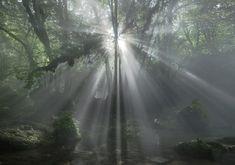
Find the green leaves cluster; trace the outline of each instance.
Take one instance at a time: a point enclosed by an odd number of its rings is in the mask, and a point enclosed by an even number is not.
[[[53,138],[56,144],[60,146],[71,147],[69,146],[74,146],[80,139],[80,135],[78,126],[77,122],[73,120],[72,114],[68,112],[64,112],[63,114],[62,112],[54,122],[53,125]]]

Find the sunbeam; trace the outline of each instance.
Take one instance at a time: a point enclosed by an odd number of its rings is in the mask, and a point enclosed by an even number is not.
[[[135,0],[45,0],[41,1],[33,0],[19,0],[15,1],[1,0],[0,5],[0,165],[26,165],[30,164],[57,165],[151,165],[155,164],[174,165],[230,165],[235,164],[235,128],[234,124],[235,114],[235,95],[234,78],[235,66],[234,45],[235,41],[234,0],[213,1],[175,0],[151,0],[147,1]]]

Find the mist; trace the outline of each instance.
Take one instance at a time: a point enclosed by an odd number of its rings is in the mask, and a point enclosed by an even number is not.
[[[235,75],[235,2],[231,0],[135,0],[20,0],[16,1],[6,0],[0,0],[0,164],[7,165],[55,165],[175,165],[231,165],[235,163]]]

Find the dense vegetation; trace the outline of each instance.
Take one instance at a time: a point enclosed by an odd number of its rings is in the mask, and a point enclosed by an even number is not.
[[[29,76],[31,72],[42,71],[54,71],[59,64],[67,61],[69,65],[73,65],[75,58],[79,58],[91,56],[91,54],[103,55],[102,44],[101,45],[103,35],[96,29],[104,18],[108,22],[110,18],[103,16],[104,13],[93,7],[97,4],[101,7],[104,12],[108,12],[108,1],[87,2],[70,0],[48,1],[23,0],[19,1],[1,0],[1,22],[0,26],[1,34],[1,81],[8,81],[11,79],[16,79],[32,81],[33,76]],[[137,50],[139,56],[143,55],[144,61],[154,62],[150,55],[144,55],[152,51],[153,56],[158,56],[165,59],[170,62],[174,62],[180,67],[183,63],[184,58],[197,58],[194,56],[211,55],[215,56],[230,55],[234,50],[234,3],[232,0],[216,1],[209,1],[179,0],[175,1],[161,0],[158,1],[151,0],[147,1],[120,1],[119,12],[119,24],[120,34],[124,34],[133,33],[137,39],[146,41],[147,51],[138,42],[134,46]],[[83,10],[86,10],[88,14],[84,16]],[[91,62],[98,59],[90,57]],[[36,77],[40,75],[35,73]],[[89,4],[91,7],[86,8]],[[150,57],[150,60],[145,59]],[[106,28],[112,28],[111,26]]]

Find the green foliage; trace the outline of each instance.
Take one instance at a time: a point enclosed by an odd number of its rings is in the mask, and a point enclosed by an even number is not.
[[[14,128],[4,129],[0,130],[0,149],[4,151],[7,150],[13,150],[11,151],[18,150],[22,150],[34,148],[38,146],[42,143],[44,136],[44,135],[41,131],[37,130],[35,130],[30,126],[22,126],[18,128]]]
[[[195,158],[206,159],[212,160],[216,159],[221,156],[229,150],[223,145],[217,142],[207,142],[200,139],[196,139],[189,142],[183,142],[176,145],[175,150],[179,155],[184,156]]]
[[[26,117],[30,115],[34,112],[35,109],[34,109],[32,101],[30,99],[26,98],[24,94],[22,93],[23,95],[18,94],[18,93],[9,87],[7,86],[1,86],[0,84],[0,118],[1,120],[12,119],[21,119]]]
[[[199,55],[215,55],[226,54],[227,52],[231,52],[235,40],[234,35],[234,26],[233,28],[234,23],[230,16],[234,14],[231,9],[233,8],[234,2],[222,0],[223,1],[210,1],[188,2],[189,6],[187,10],[178,11],[180,15],[179,23],[180,27],[176,34],[178,36],[176,40],[181,39],[180,47],[185,50],[188,55],[198,56]]]
[[[78,58],[92,54],[104,54],[103,39],[107,37],[105,31],[97,32],[93,27],[102,27],[98,20],[107,19],[105,15],[109,12],[109,2],[105,0],[99,0],[94,8],[84,7],[91,5],[89,1],[78,2],[73,0],[63,1],[51,1],[47,0],[43,1],[25,0],[21,2],[16,1],[2,0],[0,4],[0,80],[4,80],[11,77],[27,81],[28,87],[32,87],[37,81],[35,80],[43,74],[35,74],[34,70],[40,67],[48,67],[42,71],[54,71],[59,63],[68,62],[70,66],[73,66],[74,58]],[[229,0],[215,1],[209,0],[205,1],[185,0],[178,0],[172,1],[160,0],[158,1],[120,1],[119,5],[118,20],[120,25],[119,32],[125,34],[133,33],[135,38],[146,41],[146,45],[154,48],[154,57],[158,56],[166,60],[171,55],[177,64],[182,64],[186,57],[191,58],[192,56],[229,54],[234,51],[235,38],[234,37],[234,0]],[[137,49],[135,54],[140,57],[149,58],[147,65],[155,62],[155,58],[144,51],[138,44],[132,46]],[[89,16],[83,13],[84,10],[91,14]],[[101,12],[96,12],[100,9],[95,7],[97,6],[102,8]],[[88,17],[94,13],[95,17]],[[169,71],[165,69],[163,74]]]
[[[183,127],[188,127],[194,131],[198,132],[202,132],[205,131],[208,125],[208,120],[207,122],[208,117],[207,116],[207,112],[205,108],[203,108],[203,107],[199,101],[195,100],[193,100],[191,106],[188,106],[183,109],[182,110],[178,112],[178,118]]]
[[[64,112],[59,115],[57,119],[56,118],[53,124],[53,139],[56,145],[67,148],[65,149],[69,149],[73,148],[80,139],[79,129],[78,126],[77,122],[73,120],[72,114],[68,112]]]
[[[193,113],[197,114],[198,117],[204,119],[202,118],[207,118],[207,114],[205,109],[203,107],[201,103],[197,100],[193,100],[192,103],[191,107],[190,112]]]

